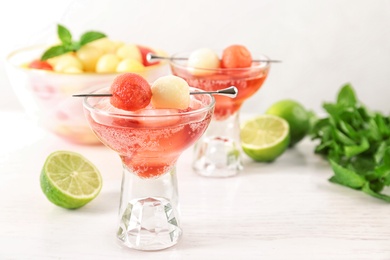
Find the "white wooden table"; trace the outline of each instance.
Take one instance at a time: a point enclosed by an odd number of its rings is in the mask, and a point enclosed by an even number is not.
[[[190,167],[192,149],[187,150],[178,161],[178,176],[181,210],[181,218],[184,234],[180,243],[170,249],[154,252],[143,252],[121,248],[116,242],[115,236],[121,177],[121,163],[116,154],[103,146],[88,147],[69,144],[36,127],[20,112],[0,111],[0,240],[0,259],[300,259],[384,259],[390,259],[390,205],[356,191],[330,183],[327,179],[331,176],[331,170],[325,161],[313,154],[314,143],[306,139],[295,148],[288,151],[272,164],[254,163],[245,157],[245,171],[237,177],[222,179],[208,179],[194,174]],[[89,204],[77,210],[65,210],[50,203],[42,193],[39,183],[40,172],[47,155],[55,150],[69,150],[81,153],[95,163],[102,173],[104,185],[98,197]]]

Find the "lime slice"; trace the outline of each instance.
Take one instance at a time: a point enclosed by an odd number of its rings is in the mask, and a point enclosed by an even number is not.
[[[249,120],[243,124],[240,132],[243,151],[255,161],[264,162],[269,162],[274,160],[282,154],[287,148],[290,142],[289,125],[287,121],[281,117],[270,115],[261,115]]]
[[[68,151],[56,151],[48,156],[43,167],[40,178],[41,189],[49,200],[56,205],[64,208],[73,209],[81,207],[88,203],[98,195],[102,186],[102,179],[99,171],[93,164],[80,154]]]

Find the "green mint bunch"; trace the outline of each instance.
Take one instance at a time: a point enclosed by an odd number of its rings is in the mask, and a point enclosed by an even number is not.
[[[324,155],[328,159],[333,170],[334,174],[330,179],[331,182],[343,185],[358,190],[360,190],[371,196],[390,202],[390,196],[380,192],[387,186],[390,186],[390,118],[379,112],[373,112],[368,109],[358,100],[352,87],[350,84],[346,84],[339,90],[336,103],[324,103],[323,107],[327,113],[327,116],[316,121],[310,133],[313,140],[320,140],[319,144],[315,148],[315,153]]]
[[[78,50],[83,46],[93,41],[106,37],[106,35],[100,32],[93,31],[89,31],[80,36],[80,40],[78,41],[73,40],[72,36],[69,30],[58,23],[57,28],[57,33],[60,40],[61,44],[52,47],[46,50],[41,57],[42,61],[70,52],[74,52]]]

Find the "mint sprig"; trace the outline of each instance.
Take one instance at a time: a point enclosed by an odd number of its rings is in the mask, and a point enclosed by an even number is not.
[[[70,52],[74,52],[78,50],[83,46],[93,41],[103,38],[108,37],[103,33],[95,31],[89,31],[81,35],[80,40],[78,41],[73,40],[71,32],[67,28],[62,25],[58,24],[57,29],[58,38],[60,39],[61,43],[60,45],[53,46],[46,50],[41,57],[42,61],[64,54]]]
[[[328,115],[316,121],[311,131],[312,140],[319,140],[320,142],[315,148],[315,153],[324,155],[329,161],[334,174],[329,181],[354,189],[359,190],[371,196],[385,201],[390,202],[390,196],[386,194],[381,193],[385,187],[390,186],[390,117],[386,116],[379,112],[374,112],[365,107],[357,98],[355,92],[350,84],[345,84],[340,90],[335,103],[324,103],[323,106]]]

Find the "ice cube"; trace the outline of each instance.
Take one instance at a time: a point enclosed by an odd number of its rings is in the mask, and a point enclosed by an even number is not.
[[[195,98],[193,98],[192,100],[191,98],[190,106],[189,106],[192,110],[196,110],[202,108],[202,101],[199,100]]]

